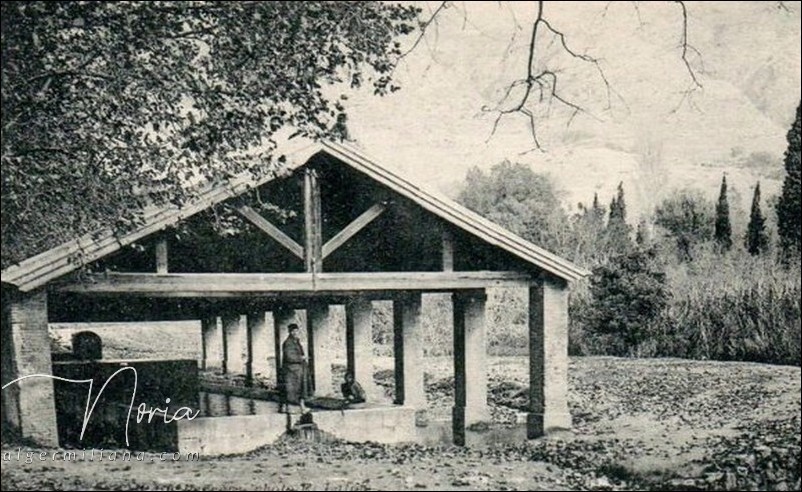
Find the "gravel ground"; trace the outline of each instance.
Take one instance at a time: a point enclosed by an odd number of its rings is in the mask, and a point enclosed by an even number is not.
[[[318,443],[288,439],[246,455],[173,462],[60,461],[28,464],[4,458],[7,452],[16,454],[19,443],[3,443],[2,489],[6,490],[155,489],[368,490],[386,489],[487,490],[800,490],[800,369],[795,367],[663,359],[572,358],[569,373],[569,403],[574,422],[573,432],[533,441],[470,449],[447,446],[353,444],[337,441]],[[525,358],[494,358],[490,365],[489,399],[494,426],[510,425],[526,403],[527,366]],[[430,419],[449,415],[453,396],[451,361],[446,358],[427,359],[426,374]],[[382,384],[390,375],[380,360],[376,379]]]

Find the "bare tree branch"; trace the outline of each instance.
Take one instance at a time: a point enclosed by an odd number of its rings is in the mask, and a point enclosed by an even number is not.
[[[637,1],[633,1],[632,4],[637,16],[640,28],[643,28],[644,24],[643,20],[642,19],[640,10],[639,5]]]
[[[559,40],[564,50],[573,57],[589,63],[593,64],[605,86],[607,95],[607,109],[610,109],[611,105],[611,98],[612,88],[600,64],[600,60],[586,54],[580,54],[571,49],[568,45],[564,33],[556,29],[546,20],[542,18],[542,22]]]
[[[551,104],[554,100],[571,110],[566,126],[570,126],[576,116],[581,113],[588,113],[585,109],[558,93],[558,75],[554,70],[544,69],[536,73],[535,65],[537,50],[538,37],[541,26],[553,35],[551,42],[558,42],[564,52],[574,58],[593,65],[605,86],[607,94],[607,108],[611,108],[611,101],[614,91],[601,65],[600,60],[587,54],[579,53],[569,46],[565,34],[553,26],[544,16],[544,1],[537,1],[537,14],[533,23],[529,45],[526,78],[517,80],[510,84],[495,108],[484,107],[483,111],[497,113],[487,142],[496,134],[501,118],[518,112],[527,118],[535,148],[542,150],[538,137],[538,127],[534,112],[526,105],[530,101],[533,89],[538,91],[537,104],[546,102],[550,111]],[[508,107],[513,92],[513,88],[525,86],[516,103]],[[614,93],[620,98],[620,94]]]
[[[602,13],[601,16],[602,18],[606,18],[607,14],[612,3],[613,3],[612,0],[611,0],[606,3]]]
[[[438,6],[432,13],[428,20],[422,23],[420,27],[420,32],[410,48],[400,55],[399,56],[399,60],[405,57],[415,50],[418,45],[424,38],[426,34],[428,28],[432,23],[436,22],[436,17],[443,9],[447,8],[447,1],[442,1]]]
[[[523,27],[518,20],[516,15],[509,2],[506,4],[508,10],[515,25],[517,29],[523,29]]]
[[[542,150],[538,136],[538,117],[534,105],[544,104],[544,114],[549,115],[554,101],[570,111],[566,124],[568,128],[579,114],[587,114],[595,119],[601,120],[576,102],[558,92],[558,71],[545,67],[539,71],[536,67],[539,53],[538,44],[548,41],[545,50],[555,45],[570,57],[593,66],[604,87],[607,101],[605,110],[611,110],[614,96],[629,110],[629,106],[621,94],[615,90],[608,77],[600,58],[576,50],[569,42],[566,34],[555,26],[544,15],[544,0],[538,0],[536,4],[536,15],[531,28],[525,77],[514,81],[508,85],[502,97],[494,107],[484,106],[481,111],[495,113],[491,131],[486,141],[492,140],[502,119],[509,115],[520,114],[526,118],[536,149]],[[692,98],[694,92],[703,88],[695,64],[702,73],[705,69],[701,53],[689,40],[689,25],[688,12],[684,1],[674,0],[681,7],[682,25],[679,43],[681,59],[690,80],[688,88],[684,90],[678,106],[673,112],[686,103],[691,107],[698,108]],[[416,49],[422,40],[428,44],[426,35],[432,24],[437,25],[437,16],[450,5],[448,1],[441,1],[435,10],[430,9],[430,17],[421,23],[420,33],[409,48],[399,56],[400,60]],[[631,1],[640,26],[644,26],[638,1]],[[514,29],[505,56],[510,53],[517,34]],[[606,18],[614,2],[607,2],[601,15]],[[463,1],[463,31],[468,22],[467,9]],[[517,28],[521,29],[512,7],[507,6]],[[789,10],[783,2],[778,2],[777,9]],[[537,91],[537,99],[532,97],[532,91]],[[543,39],[543,32],[551,35]]]
[[[690,49],[699,55],[699,51],[688,42],[688,18],[686,6],[684,1],[674,1],[681,7],[682,19],[681,50],[682,53],[681,58],[695,87],[700,89],[703,87],[691,66],[688,57],[688,50]]]

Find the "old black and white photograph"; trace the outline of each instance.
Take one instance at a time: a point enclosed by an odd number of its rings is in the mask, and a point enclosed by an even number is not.
[[[764,1],[7,1],[0,3],[2,314],[0,333],[2,490],[669,490],[674,491],[801,490],[802,381],[802,186],[800,152],[802,117],[802,2]]]

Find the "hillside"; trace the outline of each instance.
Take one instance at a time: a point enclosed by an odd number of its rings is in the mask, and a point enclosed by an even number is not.
[[[583,4],[546,4],[546,15],[557,28],[563,30],[575,51],[598,57],[614,90],[608,110],[605,89],[594,69],[563,55],[546,36],[540,53],[548,67],[559,70],[561,94],[587,109],[567,126],[570,113],[555,103],[537,118],[544,151],[534,151],[526,117],[515,115],[503,119],[495,135],[489,139],[495,115],[481,110],[496,105],[510,82],[523,75],[533,2],[514,4],[486,2],[465,7],[456,2],[442,13],[426,38],[406,57],[397,73],[402,90],[381,100],[365,94],[350,97],[352,136],[368,153],[431,186],[454,196],[469,166],[489,167],[505,158],[529,163],[538,171],[552,174],[564,192],[567,207],[591,200],[595,191],[606,203],[620,180],[625,183],[633,219],[650,210],[669,190],[691,185],[715,197],[723,172],[747,211],[753,185],[759,178],[765,198],[777,192],[781,182],[781,157],[785,149],[785,135],[800,98],[800,7],[794,2],[789,13],[766,3],[688,2],[689,39],[702,55],[689,58],[703,86],[683,100],[690,81],[677,52],[682,19],[676,5],[646,4],[636,11],[630,4],[613,4],[605,11],[606,2]]]

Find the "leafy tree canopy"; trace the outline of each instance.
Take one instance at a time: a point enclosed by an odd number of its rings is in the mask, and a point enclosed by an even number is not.
[[[693,247],[712,238],[714,230],[714,206],[701,192],[691,189],[686,189],[675,192],[664,200],[655,208],[654,223],[662,228],[675,239],[679,257],[686,260],[691,259]]]
[[[222,180],[245,171],[263,173],[280,164],[274,136],[285,127],[312,138],[344,136],[346,112],[339,89],[369,85],[380,95],[396,89],[390,78],[401,52],[397,37],[412,32],[417,8],[376,2],[157,2],[2,2],[2,267],[92,230],[111,225],[118,230],[135,225],[138,211],[150,203],[183,202],[189,195],[186,184]]]
[[[560,204],[557,190],[554,184],[547,176],[535,173],[528,165],[505,161],[493,166],[488,174],[476,167],[468,171],[464,186],[458,198],[460,203],[526,239],[554,251],[561,252],[570,234],[567,218]]]

